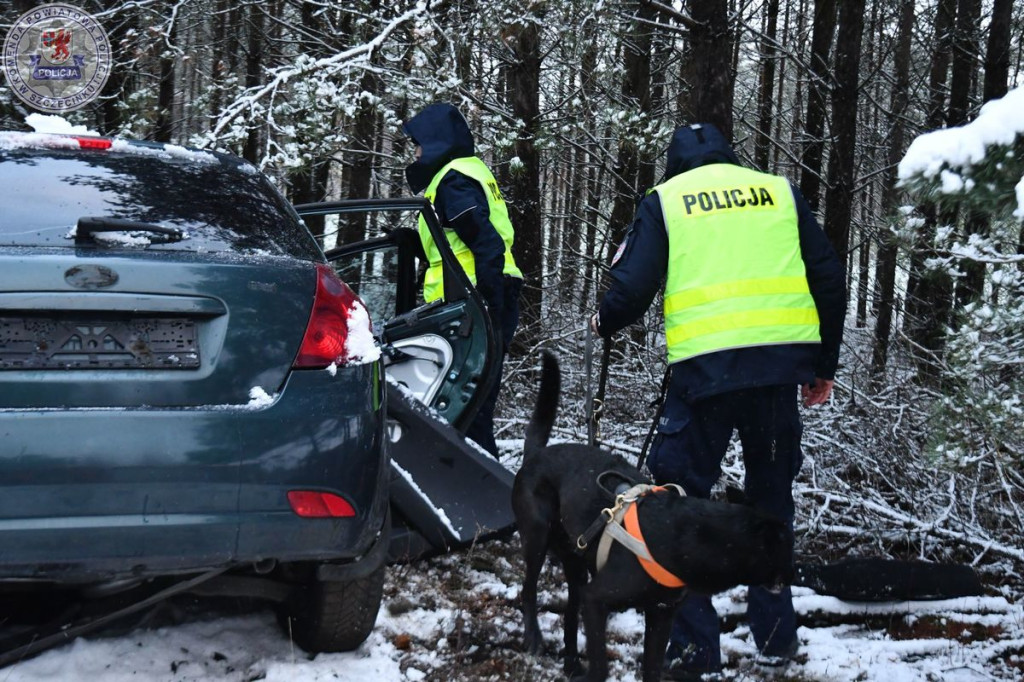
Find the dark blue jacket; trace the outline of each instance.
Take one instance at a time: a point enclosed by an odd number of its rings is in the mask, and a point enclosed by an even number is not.
[[[497,329],[504,327],[506,298],[504,290],[504,244],[499,233],[490,221],[488,203],[481,187],[477,182],[456,171],[448,171],[440,182],[433,203],[435,211],[443,227],[454,230],[474,255],[477,282],[476,286],[488,305],[489,311]],[[404,132],[423,149],[421,157],[406,168],[406,177],[412,191],[417,194],[424,190],[443,166],[455,159],[474,155],[474,142],[466,120],[456,108],[449,104],[437,103],[426,107],[403,125]]]
[[[800,246],[810,289],[820,318],[821,345],[803,344],[772,345],[719,351],[681,361],[673,365],[670,392],[690,401],[747,387],[809,383],[815,378],[833,379],[837,367],[846,307],[845,273],[842,264],[802,195],[793,187],[798,217]],[[641,201],[632,225],[614,260],[610,273],[612,284],[602,300],[599,311],[599,332],[606,338],[639,319],[649,307],[665,281],[668,263],[668,237],[658,194],[652,192]],[[711,163],[739,163],[729,144],[717,129],[710,125],[696,127],[685,126],[676,130],[669,148],[664,180]]]

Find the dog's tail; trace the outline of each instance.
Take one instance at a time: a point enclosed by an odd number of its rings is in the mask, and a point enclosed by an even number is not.
[[[529,457],[547,444],[554,423],[559,401],[561,380],[559,364],[555,356],[545,351],[542,355],[542,369],[541,380],[536,403],[532,417],[526,429],[524,452],[524,459]]]

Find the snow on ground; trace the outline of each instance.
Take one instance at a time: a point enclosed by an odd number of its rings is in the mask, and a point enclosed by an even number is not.
[[[99,633],[0,670],[0,682],[190,682],[398,681],[500,680],[526,681],[563,679],[557,654],[562,639],[561,617],[566,595],[559,568],[548,566],[543,574],[539,602],[547,652],[539,659],[519,652],[522,629],[518,605],[521,571],[518,537],[505,542],[492,542],[446,556],[389,568],[384,601],[374,633],[357,651],[311,657],[291,643],[268,608],[252,607],[226,609],[194,600],[126,633]],[[838,682],[963,682],[1024,679],[1024,607],[1018,594],[928,602],[853,604],[794,587],[794,602],[801,621],[798,660],[781,670],[758,665],[749,629],[742,622],[745,588],[738,588],[714,598],[724,624],[722,643],[727,670],[722,679],[740,681],[772,680]],[[637,682],[643,630],[642,617],[633,610],[611,616],[609,630],[612,681]]]
[[[558,680],[561,668],[554,656],[561,638],[560,616],[548,610],[564,604],[564,594],[556,588],[541,595],[542,626],[547,632],[548,655],[538,661],[516,651],[522,627],[514,604],[519,591],[509,557],[515,542],[392,569],[386,589],[387,596],[374,633],[355,653],[309,656],[289,643],[270,611],[226,616],[152,629],[139,629],[117,637],[93,636],[0,671],[1,682],[125,681],[236,682],[263,680],[270,682],[337,680],[392,682],[411,680]],[[756,665],[749,631],[742,623],[723,636],[723,651],[730,667],[723,677],[732,681],[765,679],[903,682],[997,680],[1020,679],[1024,638],[1024,615],[1020,606],[995,597],[931,603],[919,602],[875,607],[895,624],[909,628],[923,620],[940,622],[957,636],[893,638],[892,630],[850,622],[800,627],[802,647],[799,661],[779,671]],[[631,610],[610,618],[613,679],[628,682],[638,680],[636,663],[641,651],[642,618]],[[846,604],[797,587],[795,603],[802,619],[812,622],[848,616],[852,609]],[[745,590],[740,588],[715,598],[723,616],[741,610]],[[473,567],[490,548],[502,555],[489,570]],[[997,633],[978,639],[977,632]]]

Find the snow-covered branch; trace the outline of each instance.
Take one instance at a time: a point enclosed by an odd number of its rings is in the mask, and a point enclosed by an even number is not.
[[[223,107],[211,131],[206,137],[205,146],[212,146],[237,118],[256,109],[258,104],[265,101],[272,102],[277,99],[278,94],[288,83],[316,74],[318,81],[342,71],[361,68],[369,63],[370,58],[398,28],[429,12],[428,4],[422,3],[398,16],[385,25],[375,37],[367,42],[327,57],[313,60],[301,55],[290,65],[278,68],[270,72],[269,79],[265,84],[247,89],[233,101]]]

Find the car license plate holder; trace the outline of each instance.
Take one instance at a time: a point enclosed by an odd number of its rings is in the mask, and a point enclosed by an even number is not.
[[[148,369],[173,370],[196,369],[200,367],[200,354],[196,321],[187,318],[133,317],[103,319],[86,316],[79,317],[1,316],[0,321],[0,370],[25,370]]]

